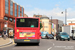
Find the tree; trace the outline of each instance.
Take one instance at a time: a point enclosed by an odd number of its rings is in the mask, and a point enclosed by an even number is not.
[[[40,29],[43,27],[41,22],[40,25]]]

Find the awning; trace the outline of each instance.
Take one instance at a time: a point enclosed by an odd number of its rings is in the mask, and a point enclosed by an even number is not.
[[[3,30],[5,29],[9,29],[14,30],[13,28],[8,27],[4,27]]]

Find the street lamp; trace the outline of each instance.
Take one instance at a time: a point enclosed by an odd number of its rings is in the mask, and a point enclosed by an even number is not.
[[[52,15],[51,17],[51,35],[52,33]]]
[[[65,9],[65,25],[67,25],[67,22],[66,24],[67,20],[67,9]],[[63,15],[63,12],[62,13]]]

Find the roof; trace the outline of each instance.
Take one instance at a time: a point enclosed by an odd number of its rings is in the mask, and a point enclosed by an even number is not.
[[[40,19],[38,17],[15,17],[18,18],[31,18]]]
[[[49,19],[49,17],[42,17],[39,19]]]

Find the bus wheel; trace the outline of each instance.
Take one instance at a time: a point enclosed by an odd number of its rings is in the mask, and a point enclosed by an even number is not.
[[[37,46],[39,46],[39,43],[36,43]]]
[[[17,43],[17,46],[21,44]]]

